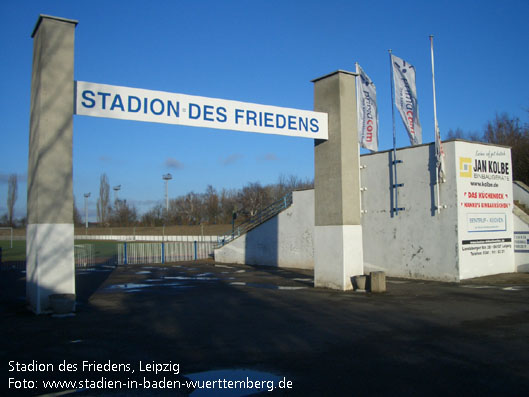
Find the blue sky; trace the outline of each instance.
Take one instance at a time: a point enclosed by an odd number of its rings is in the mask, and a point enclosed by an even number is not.
[[[419,104],[424,143],[433,141],[433,106],[429,35],[435,35],[435,62],[438,117],[442,137],[451,128],[478,132],[498,112],[507,112],[527,121],[529,104],[529,30],[527,26],[529,4],[528,0],[362,1],[274,1],[65,1],[17,1],[3,0],[0,5],[3,22],[0,26],[1,79],[0,112],[0,215],[6,212],[7,178],[10,173],[19,174],[19,191],[16,209],[16,217],[25,215],[32,44],[31,33],[40,13],[78,20],[75,41],[75,79],[94,82],[311,110],[313,106],[313,79],[339,69],[353,71],[357,61],[376,84],[380,121],[380,150],[392,148],[392,131],[388,49],[416,67]],[[161,201],[164,195],[163,173],[171,172],[174,179],[169,182],[169,196],[174,197],[192,191],[202,193],[210,183],[216,188],[239,188],[249,182],[275,183],[281,175],[294,175],[304,178],[313,178],[313,143],[310,139],[76,116],[74,120],[74,192],[78,208],[83,209],[83,193],[92,192],[89,202],[90,218],[94,220],[100,174],[107,173],[111,186],[121,184],[120,197],[134,203],[141,213]],[[401,121],[397,119],[397,147],[408,146],[409,142]]]

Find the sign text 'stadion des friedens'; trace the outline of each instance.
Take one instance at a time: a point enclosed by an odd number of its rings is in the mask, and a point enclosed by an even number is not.
[[[76,86],[76,114],[90,116],[184,125],[231,130],[284,135],[317,139],[327,139],[327,114],[318,112],[241,102],[236,101],[141,89],[84,82],[77,81]]]

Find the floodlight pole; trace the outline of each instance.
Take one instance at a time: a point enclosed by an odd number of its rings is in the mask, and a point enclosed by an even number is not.
[[[88,226],[87,209],[87,200],[91,193],[89,192],[87,193],[84,194],[85,201],[84,199],[85,215],[85,228],[87,232]],[[86,232],[85,234],[87,234]]]
[[[162,178],[165,182],[165,192],[166,210],[166,216],[168,213],[168,181],[172,179],[172,175],[169,173],[164,175],[163,174]]]
[[[121,188],[121,185],[116,185],[118,186],[114,186],[113,189],[115,192],[115,201],[119,200],[118,199],[118,192]]]

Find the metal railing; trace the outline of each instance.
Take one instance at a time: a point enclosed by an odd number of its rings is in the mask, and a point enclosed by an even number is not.
[[[208,241],[191,241],[187,242],[182,241],[178,242],[163,242],[159,243],[153,242],[130,242],[118,243],[117,248],[117,265],[167,263],[203,259],[207,259],[213,256],[213,251],[216,246],[216,242]]]
[[[74,247],[74,258],[76,268],[81,268],[92,267],[95,265],[94,256],[94,244],[75,244]]]
[[[221,247],[238,237],[246,233],[270,219],[272,218],[287,208],[292,205],[292,192],[291,192],[282,198],[254,215],[248,220],[235,227],[232,233],[219,237],[218,246]]]

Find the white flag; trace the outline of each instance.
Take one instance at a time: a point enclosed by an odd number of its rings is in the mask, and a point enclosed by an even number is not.
[[[438,125],[436,123],[435,128],[435,144],[436,160],[437,170],[440,182],[446,182],[445,165],[445,155],[444,151],[440,137],[440,133]]]
[[[406,128],[412,145],[417,145],[422,143],[422,130],[419,119],[419,115],[415,77],[415,68],[405,61],[391,54],[394,79],[395,95],[395,103],[399,111],[404,124]]]
[[[374,151],[378,151],[378,135],[379,125],[378,110],[376,100],[376,88],[374,84],[358,64],[356,64],[357,72],[357,89],[358,123],[358,136],[361,147]]]
[[[436,163],[438,175],[438,181],[442,182],[446,182],[445,173],[444,159],[445,155],[443,147],[441,140],[437,119],[436,95],[435,82],[434,56],[433,45],[433,35],[430,35],[431,53],[432,79],[433,94],[434,114],[435,140]],[[440,205],[438,202],[438,208],[440,211]],[[439,195],[438,198],[439,201]]]

